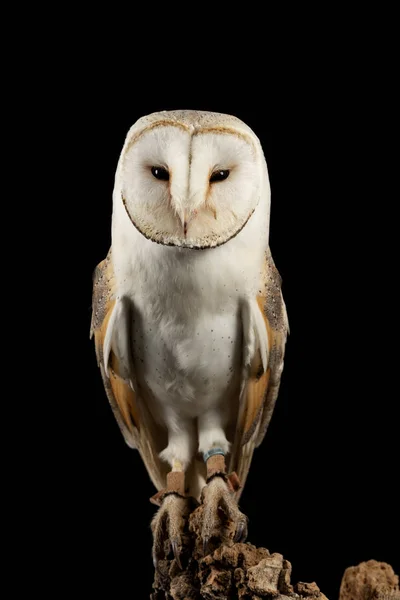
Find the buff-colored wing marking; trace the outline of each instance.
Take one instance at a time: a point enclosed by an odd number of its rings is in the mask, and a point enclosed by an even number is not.
[[[116,284],[110,251],[106,259],[99,264],[94,273],[91,333],[94,337],[97,359],[106,393],[115,417],[127,444],[132,448],[137,448],[154,485],[159,490],[165,488],[168,466],[160,460],[158,455],[165,445],[165,436],[150,414],[144,403],[140,403],[139,388],[132,386],[135,378],[130,346],[130,325],[132,318],[129,305],[123,300],[116,300]]]
[[[90,335],[94,338],[96,354],[107,396],[119,426],[128,445],[134,448],[138,447],[139,418],[135,394],[130,385],[121,376],[118,360],[111,349],[106,365],[104,358],[104,346],[110,320],[115,307],[115,280],[112,267],[111,252],[96,268],[93,280],[92,318]]]
[[[264,269],[257,298],[246,305],[243,312],[244,346],[244,366],[237,428],[230,463],[230,470],[235,471],[238,475],[243,489],[255,448],[262,442],[270,422],[278,394],[283,366],[286,340],[289,329],[286,309],[281,290],[281,279],[273,261],[270,251],[268,251],[265,258]]]

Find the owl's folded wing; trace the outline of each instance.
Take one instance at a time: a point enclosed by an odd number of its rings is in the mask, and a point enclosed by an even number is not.
[[[159,459],[161,437],[158,427],[134,390],[134,371],[131,353],[129,336],[131,321],[131,308],[126,301],[116,299],[116,285],[110,251],[105,259],[95,269],[93,283],[92,316],[90,336],[94,338],[97,359],[106,393],[115,417],[128,446],[138,449],[151,479],[158,490],[164,489],[166,483],[167,465]]]
[[[279,389],[284,360],[286,340],[289,329],[287,314],[281,290],[281,279],[273,261],[269,249],[266,254],[258,296],[245,302],[242,309],[242,318],[244,338],[242,383],[236,432],[231,454],[229,468],[237,473],[242,487],[237,493],[238,498],[245,483],[254,451],[262,442],[271,419]]]

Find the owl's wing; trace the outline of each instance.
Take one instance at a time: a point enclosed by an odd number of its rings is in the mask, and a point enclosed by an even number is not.
[[[236,471],[242,486],[237,493],[238,498],[245,483],[254,451],[262,442],[270,422],[278,394],[283,367],[286,341],[289,327],[286,309],[281,290],[281,278],[276,268],[269,249],[266,253],[263,272],[261,278],[258,296],[245,302],[242,309],[242,318],[244,343],[243,348],[243,364],[242,381],[236,432],[229,465],[230,471]]]
[[[158,490],[163,489],[166,485],[167,466],[159,460],[158,453],[162,450],[161,446],[163,435],[135,391],[135,379],[129,339],[132,309],[124,299],[117,301],[116,286],[110,250],[106,258],[95,269],[93,280],[92,315],[90,338],[94,337],[96,355],[106,393],[115,417],[128,446],[138,449],[151,479]]]

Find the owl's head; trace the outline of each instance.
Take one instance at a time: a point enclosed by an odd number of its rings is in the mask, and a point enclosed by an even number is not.
[[[267,169],[259,140],[250,128],[237,118],[223,114],[195,111],[166,111],[149,115],[138,120],[128,133],[121,155],[117,171],[114,202],[122,203],[131,222],[138,231],[149,240],[162,244],[188,248],[201,249],[219,246],[227,242],[240,232],[254,213],[262,195],[270,195]]]

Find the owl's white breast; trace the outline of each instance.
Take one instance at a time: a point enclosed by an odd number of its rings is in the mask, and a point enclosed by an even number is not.
[[[184,249],[160,245],[146,239],[133,227],[122,205],[114,203],[112,253],[119,297],[128,297],[134,305],[134,323],[131,342],[137,379],[149,389],[154,399],[154,412],[162,422],[164,410],[178,410],[182,416],[196,417],[206,408],[228,402],[238,392],[242,355],[242,332],[240,314],[241,301],[245,298],[254,298],[258,289],[264,252],[268,244],[268,233],[265,227],[265,207],[261,201],[245,228],[234,238],[222,246],[205,250]]]

